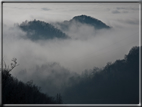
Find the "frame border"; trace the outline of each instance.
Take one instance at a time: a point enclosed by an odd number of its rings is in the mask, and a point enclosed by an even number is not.
[[[3,3],[139,3],[139,104],[3,104],[2,101],[2,88],[1,89],[1,105],[4,106],[18,106],[22,107],[23,105],[23,107],[28,106],[52,106],[56,107],[61,106],[67,107],[78,106],[88,107],[89,106],[141,106],[141,50],[142,46],[141,39],[141,27],[142,23],[141,19],[142,15],[142,1],[140,0],[141,1],[136,0],[138,1],[25,1],[21,0],[23,1],[1,1],[1,68],[0,70],[2,74],[3,68]],[[0,75],[1,79],[1,81],[2,82],[2,75]],[[2,87],[2,84],[3,83],[1,83],[1,87]]]

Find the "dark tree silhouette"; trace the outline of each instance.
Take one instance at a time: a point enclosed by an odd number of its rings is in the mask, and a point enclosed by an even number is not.
[[[62,104],[63,103],[62,98],[60,94],[57,94],[56,99],[56,100],[58,104]]]
[[[10,70],[11,72],[17,65],[17,60],[15,57],[12,61],[14,62],[12,64],[11,62],[11,67],[9,68],[5,63],[5,67],[2,72],[2,103],[5,104],[56,104],[58,103],[54,97],[51,97],[46,94],[40,92],[40,87],[37,86],[33,84],[33,81],[29,81],[26,83],[22,83],[24,82],[19,81],[10,74]]]
[[[26,21],[20,24],[19,26],[23,31],[27,32],[27,37],[33,41],[41,40],[52,39],[56,38],[61,39],[66,39],[70,37],[68,36],[60,30],[56,28],[50,24],[43,21],[35,20],[32,21]]]
[[[100,68],[95,68],[95,69],[91,71],[93,72],[89,74],[85,73],[82,77],[84,78],[81,78],[79,83],[74,83],[74,85],[66,89],[65,94],[64,92],[63,97],[64,103],[77,104],[123,104],[138,104],[139,102],[139,48],[142,48],[140,47],[133,47],[130,51],[128,55],[125,55],[124,59],[120,60],[117,60],[113,63],[107,63],[107,64],[104,68],[98,69]]]
[[[5,64],[5,68],[2,72],[2,103],[5,104],[58,104],[62,103],[62,97],[64,102],[64,103],[71,104],[138,104],[139,102],[139,48],[142,48],[140,47],[133,47],[128,54],[129,55],[125,55],[124,59],[118,60],[112,63],[109,62],[105,67],[101,68],[96,68],[96,67],[92,70],[87,71],[87,70],[80,76],[75,77],[75,76],[70,77],[69,82],[72,85],[65,89],[65,90],[61,97],[60,93],[54,98],[40,92],[40,87],[34,85],[32,80],[25,83],[19,81],[10,74],[10,70],[11,71],[18,65],[16,59],[12,60],[13,62],[10,68]]]

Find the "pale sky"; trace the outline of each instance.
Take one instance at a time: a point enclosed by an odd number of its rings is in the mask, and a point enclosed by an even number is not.
[[[55,4],[49,3],[19,3],[14,3],[10,4],[8,3],[4,3],[4,20],[13,22],[14,23],[21,22],[21,21],[37,19],[45,21],[61,21],[68,20],[77,15],[85,14],[99,19],[108,24],[110,23],[111,24],[110,20],[119,20],[117,19],[124,20],[134,20],[138,19],[138,15],[139,5],[138,3],[132,5],[131,3],[115,3],[111,4],[97,3],[85,3],[87,4],[81,3],[53,3]],[[136,11],[137,9],[137,13]]]

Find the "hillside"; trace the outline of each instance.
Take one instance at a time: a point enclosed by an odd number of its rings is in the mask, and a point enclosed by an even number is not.
[[[73,83],[72,82],[73,86],[67,88],[65,92],[64,91],[63,99],[65,103],[76,104],[138,104],[139,102],[139,47],[133,47],[130,51],[128,55],[125,55],[124,59],[120,60],[117,60],[113,63],[109,63],[103,68],[95,68],[90,72],[92,73],[87,72],[87,71],[83,73],[84,74],[79,77],[70,79],[73,81],[81,81],[78,83]],[[70,98],[67,97],[70,96]]]
[[[40,87],[39,87],[35,85],[34,85],[32,81],[28,81],[27,83],[24,83],[13,77],[8,70],[4,70],[2,73],[2,103],[5,104],[58,104],[62,103],[62,100],[60,94],[57,94],[57,98],[56,98],[49,96],[46,94],[40,92]]]
[[[51,97],[46,94],[40,92],[40,88],[38,86],[34,85],[32,81],[28,81],[27,83],[24,83],[11,76],[11,75],[8,70],[5,69],[2,73],[2,100],[3,104],[55,104],[59,103],[58,104],[62,103],[62,101],[66,104],[138,104],[139,102],[139,47],[134,47],[129,51],[128,55],[125,55],[124,59],[118,60],[112,63],[109,62],[105,67],[101,68],[96,68],[96,67],[92,70],[86,71],[82,73],[82,75],[71,76],[69,79],[68,84],[70,84],[70,86],[66,87],[63,93],[62,94],[62,99],[61,98],[60,94],[57,94],[57,98]],[[47,91],[48,93],[48,88]]]
[[[98,19],[94,18],[90,16],[84,15],[79,15],[81,16],[76,16],[71,19],[71,20],[58,23],[57,23],[61,28],[63,30],[68,30],[70,26],[70,25],[80,23],[78,24],[83,24],[87,25],[92,26],[96,29],[107,29],[111,28],[111,27],[107,25]]]
[[[56,38],[63,39],[69,38],[66,34],[61,31],[50,24],[42,21],[36,20],[32,20],[34,21],[26,21],[20,24],[19,26],[23,31],[27,32],[27,37],[32,40],[34,41],[37,40],[41,40],[52,39]]]

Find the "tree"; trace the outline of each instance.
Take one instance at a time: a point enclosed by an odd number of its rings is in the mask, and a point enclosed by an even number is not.
[[[32,81],[28,81],[27,83],[24,83],[13,77],[10,73],[10,71],[12,71],[17,65],[18,67],[17,60],[18,59],[14,58],[12,59],[13,63],[11,63],[11,67],[10,67],[5,64],[4,64],[5,66],[3,71],[2,72],[2,103],[5,104],[55,104],[57,103],[55,99],[54,98],[49,96],[46,94],[40,92],[40,88],[38,86],[34,85]],[[59,95],[58,101],[61,102],[61,98]]]
[[[62,99],[60,94],[57,94],[56,99],[57,104],[62,104],[62,102],[63,104]]]
[[[7,66],[5,62],[4,63],[4,67],[2,73],[2,81],[4,81],[10,77],[11,76],[10,71],[12,71],[15,67],[19,65],[18,63],[17,65],[17,59],[15,58],[12,59],[13,62],[11,63],[11,67]]]

